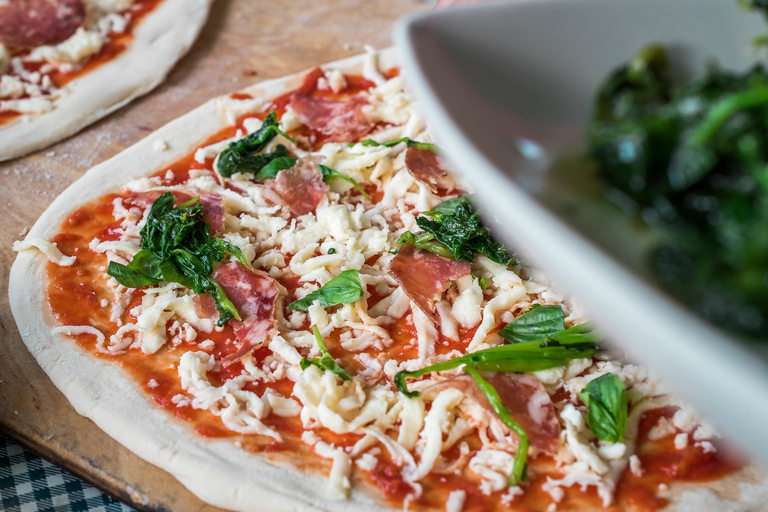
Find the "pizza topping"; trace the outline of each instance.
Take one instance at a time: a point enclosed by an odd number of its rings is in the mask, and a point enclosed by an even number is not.
[[[288,106],[308,128],[325,136],[327,142],[344,142],[358,139],[371,131],[374,125],[367,117],[363,110],[369,101],[363,96],[358,95],[346,100],[339,100],[323,97],[310,96],[302,92],[298,92],[292,95]]]
[[[58,265],[63,266],[70,266],[74,264],[76,260],[76,256],[65,256],[58,248],[56,244],[38,237],[33,237],[20,241],[15,241],[13,244],[13,251],[21,251],[35,248],[41,251],[49,260]]]
[[[245,137],[229,143],[227,149],[222,152],[217,161],[216,168],[219,174],[224,177],[230,177],[236,173],[255,173],[259,179],[265,178],[257,174],[274,160],[287,157],[288,153],[284,146],[280,146],[273,152],[257,155],[261,151],[277,136],[280,135],[293,142],[292,138],[279,128],[279,123],[276,116],[276,111],[271,111],[262,123],[259,129]]]
[[[510,342],[515,343],[540,339],[555,335],[565,330],[564,314],[561,306],[533,304],[525,313],[520,315],[512,322],[499,331],[499,335]]]
[[[34,47],[44,45],[58,44],[73,35],[78,28],[84,23],[86,15],[85,4],[80,0],[7,0],[0,4],[0,40],[7,45],[17,47]]]
[[[165,192],[152,203],[145,225],[141,232],[141,249],[127,266],[113,261],[109,263],[107,273],[126,287],[133,288],[151,285],[166,281],[179,283],[199,294],[206,291],[214,298],[220,315],[219,326],[233,318],[241,320],[237,310],[219,284],[209,277],[213,271],[213,264],[224,258],[226,252],[235,255],[242,263],[247,264],[240,249],[228,242],[210,236],[210,227],[203,218],[203,207],[196,198],[173,208],[178,199],[169,192]]]
[[[578,396],[588,408],[588,424],[591,431],[598,439],[615,443],[623,440],[626,427],[628,406],[627,405],[626,386],[614,374],[605,374],[590,382]]]
[[[447,256],[449,252],[455,260],[473,262],[476,254],[482,254],[493,261],[507,266],[515,262],[515,258],[509,255],[504,247],[493,239],[487,227],[482,225],[479,218],[479,212],[473,207],[468,196],[459,197],[442,203],[433,210],[425,212],[416,218],[416,223],[425,232],[418,235],[408,232],[404,233],[401,242],[414,243],[426,250]],[[431,216],[434,220],[429,220],[426,216]]]
[[[410,173],[418,180],[430,186],[431,190],[435,193],[437,192],[440,179],[448,175],[439,155],[433,151],[416,147],[409,147],[406,153],[405,161]]]
[[[287,307],[290,309],[303,311],[307,311],[310,306],[317,301],[323,308],[339,304],[348,304],[356,301],[363,297],[363,292],[358,270],[349,269],[342,272],[324,285],[319,289],[292,303]]]
[[[284,207],[292,216],[297,217],[314,212],[321,200],[325,197],[329,187],[323,182],[323,178],[318,169],[318,159],[314,157],[305,157],[298,160],[294,166],[279,173],[276,179],[266,186],[279,197]]]
[[[198,191],[193,191],[187,192],[179,190],[171,190],[170,193],[176,198],[175,207],[190,201],[197,197],[202,206],[203,218],[206,223],[211,227],[211,234],[217,234],[223,231],[224,227],[224,208],[222,196],[213,193]],[[155,201],[164,193],[163,191],[153,190],[134,195],[126,198],[125,202],[129,205],[134,205],[144,209],[150,208]]]
[[[435,308],[435,302],[438,298],[447,288],[451,282],[463,276],[470,274],[471,268],[470,263],[453,260],[415,247],[409,244],[404,244],[390,264],[390,273],[400,285],[405,293],[423,312],[436,321],[440,321]]]
[[[276,331],[276,309],[279,292],[277,284],[274,279],[264,272],[247,267],[238,261],[220,264],[213,274],[212,279],[219,284],[244,320],[240,322],[233,321],[234,330],[237,337],[237,350],[223,359],[223,364],[227,365],[240,359],[252,350],[260,347],[273,336]],[[207,313],[211,310],[210,305],[203,305],[197,310]],[[201,302],[213,302],[208,294]]]
[[[352,380],[352,376],[346,371],[341,368],[329,353],[325,345],[322,337],[317,326],[313,324],[312,331],[318,346],[322,354],[321,358],[309,359],[302,357],[300,364],[302,370],[306,370],[311,365],[313,365],[324,371],[328,371],[333,373],[340,377],[343,380],[347,381]]]

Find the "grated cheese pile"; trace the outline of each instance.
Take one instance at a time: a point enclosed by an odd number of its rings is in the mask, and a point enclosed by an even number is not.
[[[213,342],[206,336],[217,328],[212,320],[198,317],[191,291],[173,283],[147,288],[140,304],[131,310],[135,323],[118,324],[134,293],[109,277],[108,283],[113,293],[112,318],[120,327],[114,335],[99,340],[99,350],[113,355],[136,349],[150,356],[165,346],[193,343],[197,348],[181,355],[177,370],[183,392],[173,398],[177,405],[209,410],[234,432],[282,438],[281,433],[263,423],[270,415],[299,418],[305,430],[301,438],[318,456],[333,461],[329,476],[329,496],[340,500],[349,496],[355,472],[373,471],[386,451],[416,499],[422,491],[421,480],[431,473],[459,473],[476,482],[483,494],[502,493],[502,503],[513,503],[524,490],[506,487],[518,441],[508,428],[472,396],[440,383],[459,373],[459,369],[437,373],[410,385],[422,395],[409,400],[391,384],[397,371],[414,370],[465,354],[458,350],[437,355],[441,337],[458,341],[460,329],[477,329],[466,349],[467,353],[502,344],[502,338],[490,332],[510,322],[533,304],[563,305],[568,327],[585,321],[577,305],[526,268],[502,266],[482,256],[476,258],[470,275],[459,279],[437,308],[441,322],[435,326],[408,298],[388,272],[401,232],[418,229],[414,217],[446,200],[412,177],[404,165],[404,144],[390,147],[325,143],[316,153],[324,164],[362,183],[375,185],[383,195],[376,205],[351,192],[351,184],[337,179],[329,183],[331,189],[314,212],[292,219],[269,199],[265,187],[238,173],[222,185],[206,170],[192,170],[184,188],[220,194],[226,211],[223,238],[238,247],[252,264],[277,279],[300,277],[299,299],[322,286],[345,269],[359,270],[362,283],[375,289],[381,300],[369,306],[369,292],[356,302],[324,309],[317,302],[306,312],[278,308],[278,333],[266,344],[271,355],[260,361],[246,355],[242,374],[218,386],[205,375],[222,364],[212,356]],[[565,366],[533,373],[549,394],[564,397],[554,402],[560,424],[562,445],[554,460],[562,476],[549,479],[543,488],[559,503],[567,486],[595,487],[605,507],[612,503],[617,482],[627,466],[636,475],[644,471],[634,451],[640,417],[645,411],[668,405],[681,407],[671,420],[661,420],[650,436],[675,435],[676,447],[694,443],[709,449],[718,433],[663,387],[645,368],[615,360],[576,359]],[[366,115],[387,127],[371,136],[379,142],[405,137],[421,141],[432,141],[418,108],[407,96],[402,77],[383,78],[371,53],[365,71],[376,85],[367,93],[370,103]],[[586,410],[577,396],[590,381],[611,372],[626,385],[631,410],[624,442],[612,443],[597,440],[587,427]],[[122,223],[120,241],[91,241],[90,249],[125,265],[139,249],[139,232],[146,219],[146,211],[125,206],[120,198],[114,200],[114,217]],[[302,371],[300,360],[322,355],[307,324],[317,325],[324,338],[336,332],[342,348],[364,367],[349,382],[311,365]],[[399,362],[386,352],[394,342],[387,328],[404,318],[415,327],[417,357]],[[247,389],[249,383],[272,382],[284,378],[295,382],[291,397],[270,389],[260,395]],[[233,116],[264,107],[258,100],[225,98],[219,106]],[[360,441],[346,449],[322,440],[321,432],[361,434]],[[129,191],[169,190],[159,178],[139,178],[126,185]],[[197,150],[196,160],[204,162],[226,149],[227,141]],[[461,512],[466,496],[462,490],[448,495],[445,510]],[[319,83],[330,89],[342,88],[344,77],[331,70]],[[278,135],[264,151],[283,143],[298,157],[310,154]],[[281,122],[286,132],[300,125],[297,116],[288,109]],[[467,436],[477,436],[483,448],[470,451]],[[258,129],[261,121],[250,119],[244,125],[249,134]],[[457,446],[459,458],[449,458],[445,452]],[[281,285],[280,301],[291,300]],[[479,278],[487,280],[488,288],[481,291]]]
[[[39,114],[53,110],[56,99],[62,92],[51,79],[50,73],[58,72],[66,74],[77,71],[92,57],[100,52],[102,48],[111,37],[125,32],[132,17],[130,9],[135,0],[85,0],[86,22],[70,38],[56,45],[47,45],[36,47],[32,51],[14,55],[11,50],[0,42],[0,112],[13,111],[23,114]]]

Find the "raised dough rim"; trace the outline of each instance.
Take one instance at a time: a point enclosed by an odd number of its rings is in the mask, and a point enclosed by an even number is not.
[[[307,511],[323,510],[345,512],[361,510],[389,510],[358,488],[353,490],[350,501],[336,502],[324,498],[326,479],[265,462],[226,441],[206,441],[189,436],[189,429],[176,421],[169,421],[168,413],[158,408],[142,393],[139,385],[129,379],[114,365],[93,358],[83,351],[75,350],[67,336],[53,334],[52,329],[59,326],[45,303],[45,256],[36,251],[20,251],[12,267],[9,282],[10,305],[23,340],[42,368],[80,414],[90,419],[109,435],[140,457],[170,473],[199,498],[215,506],[234,510]],[[100,197],[135,177],[145,176],[190,153],[210,136],[229,125],[215,98],[187,114],[169,123],[112,158],[92,168],[57,197],[36,222],[27,236],[50,239],[58,230],[65,217],[77,207]],[[242,91],[268,100],[299,85],[307,71],[250,86]],[[324,68],[360,73],[365,56],[361,55],[326,64]],[[380,54],[382,65],[389,68],[396,63],[394,49],[387,49]],[[152,149],[156,140],[170,144],[170,150],[161,153]],[[142,422],[134,422],[140,415]]]
[[[121,55],[79,78],[72,81],[60,90],[62,97],[55,101],[53,111],[41,114],[26,114],[0,127],[0,161],[20,157],[66,138],[150,91],[160,84],[179,59],[186,53],[195,41],[205,23],[213,0],[164,0],[158,7],[147,15],[136,28],[130,47]]]

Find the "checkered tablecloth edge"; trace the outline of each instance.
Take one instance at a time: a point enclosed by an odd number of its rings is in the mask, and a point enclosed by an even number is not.
[[[57,466],[24,449],[10,438],[0,434],[0,511],[7,512],[136,512],[132,508],[103,493]]]

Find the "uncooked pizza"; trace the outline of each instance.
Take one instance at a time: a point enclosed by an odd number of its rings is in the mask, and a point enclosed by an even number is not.
[[[483,209],[457,170],[452,170],[406,89],[391,53],[354,58],[213,100],[89,172],[60,196],[16,248],[20,253],[11,273],[11,302],[22,336],[33,354],[76,409],[138,455],[170,472],[204,501],[232,510],[521,510],[707,510],[764,506],[763,474],[722,440],[716,428],[657,380],[649,369],[631,363],[610,349],[576,303],[499,242],[480,214]]]
[[[192,44],[207,17],[210,0],[5,0],[0,3],[0,161],[22,155],[68,136],[156,86],[174,64]]]

